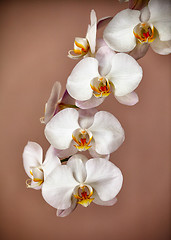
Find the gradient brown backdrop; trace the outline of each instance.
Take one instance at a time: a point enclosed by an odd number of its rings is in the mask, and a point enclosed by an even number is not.
[[[127,4],[120,4],[116,1],[103,0],[99,1],[77,1],[71,0],[69,1],[5,1],[0,3],[0,102],[1,122],[0,126],[1,138],[0,142],[1,148],[1,179],[0,183],[1,191],[0,203],[1,211],[1,239],[21,239],[25,240],[36,239],[63,240],[67,239],[130,240],[169,240],[170,234],[169,226],[170,220],[170,176],[170,137],[171,133],[170,124],[171,115],[170,56],[161,56],[156,54],[150,49],[145,57],[139,61],[144,71],[144,77],[137,91],[140,101],[135,107],[128,107],[120,104],[111,96],[98,108],[112,112],[119,120],[126,132],[126,139],[123,145],[112,155],[111,159],[121,170],[124,176],[124,185],[118,196],[118,203],[112,207],[102,207],[92,204],[87,208],[79,207],[68,218],[57,218],[55,209],[48,205],[41,196],[41,192],[25,188],[25,180],[28,178],[24,171],[22,163],[22,151],[28,140],[38,142],[46,152],[49,145],[44,136],[43,132],[44,126],[39,123],[39,118],[43,115],[44,105],[49,96],[53,83],[57,80],[61,82],[64,90],[67,78],[77,61],[67,58],[67,51],[73,48],[74,36],[84,37],[86,32],[89,21],[90,10],[95,8],[98,18],[113,15],[127,7]]]

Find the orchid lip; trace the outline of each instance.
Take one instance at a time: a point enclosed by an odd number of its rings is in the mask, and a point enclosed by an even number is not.
[[[77,145],[73,145],[80,151],[84,151],[88,150],[91,146],[90,143],[92,139],[93,136],[92,136],[91,132],[88,131],[83,129],[77,129],[73,132],[72,137],[74,141],[75,141]]]
[[[30,170],[30,174],[31,174],[33,178],[32,179],[28,179],[26,180],[26,184],[27,188],[34,188],[40,186],[44,181],[44,175],[43,171],[41,167],[38,167],[34,168],[37,172],[38,170],[41,176],[38,176],[40,177],[34,175],[32,170]],[[31,183],[34,182],[34,184]]]
[[[82,57],[87,54],[90,48],[90,46],[87,39],[85,38],[76,38],[74,44],[74,48],[73,50],[69,50],[68,55],[68,57],[75,59],[77,59],[81,57]]]
[[[95,199],[90,197],[93,195],[93,190],[91,186],[87,185],[85,185],[81,184],[76,190],[74,196],[77,200],[77,203],[80,204],[85,207],[87,207],[91,204],[90,203]]]
[[[155,38],[154,34],[155,36],[155,29],[153,25],[152,24],[144,23],[139,23],[138,26],[137,24],[133,30],[134,35],[139,42],[142,43],[148,43],[146,42],[150,43],[154,41]]]
[[[93,91],[93,95],[96,97],[107,97],[110,93],[110,85],[109,80],[104,77],[99,77],[92,79],[90,84],[91,88]]]

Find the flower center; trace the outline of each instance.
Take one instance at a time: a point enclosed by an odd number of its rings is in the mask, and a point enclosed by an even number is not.
[[[40,186],[44,181],[44,175],[43,171],[41,167],[34,167],[34,169],[33,167],[31,171],[30,169],[30,174],[32,175],[32,179],[30,179],[26,180],[26,184],[28,188],[34,188]]]
[[[87,54],[89,50],[90,46],[87,39],[85,38],[75,38],[74,45],[74,49],[69,51],[68,54],[69,57],[72,58],[79,58]]]
[[[110,93],[110,85],[108,79],[107,79],[104,77],[99,77],[92,79],[90,85],[93,91],[94,96],[97,97],[107,97]]]
[[[149,42],[149,43],[154,41],[155,37],[154,36],[154,26],[151,24],[145,23],[141,23],[139,24],[134,28],[133,32],[136,38],[137,38],[140,43]]]
[[[77,203],[80,204],[85,207],[89,206],[90,204],[94,199],[95,198],[91,198],[92,194],[93,194],[93,190],[91,186],[87,185],[80,185],[76,190],[74,196],[77,200]]]
[[[93,136],[92,136],[91,132],[86,131],[88,130],[81,129],[77,129],[73,132],[72,137],[73,139],[76,143],[76,145],[73,145],[80,151],[85,151],[91,147],[90,145],[89,147],[89,145],[91,141]]]

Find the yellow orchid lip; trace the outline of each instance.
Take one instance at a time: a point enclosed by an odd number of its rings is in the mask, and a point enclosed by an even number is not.
[[[68,53],[68,57],[77,59],[81,57],[82,57],[87,54],[90,48],[90,46],[86,38],[76,38],[76,40],[74,42],[74,49],[69,51]]]
[[[139,24],[135,27],[133,31],[134,35],[140,43],[146,43],[146,42],[150,43],[154,41],[155,37],[155,29],[153,25],[149,25],[148,23],[141,23]]]
[[[74,195],[74,197],[78,200],[77,203],[80,204],[85,207],[87,207],[91,204],[90,203],[95,199],[90,197],[93,195],[93,190],[91,187],[91,191],[88,186],[80,186],[78,190],[78,193],[80,189],[81,191],[80,195],[79,193]]]
[[[34,177],[33,173],[32,172],[31,170],[30,173],[33,177],[33,179],[28,179],[26,180],[26,184],[27,188],[34,188],[40,186],[44,181],[44,179],[42,179]],[[33,180],[34,183],[35,181],[35,184],[31,184]],[[43,172],[43,171],[41,168],[40,170]]]
[[[96,78],[92,80],[90,84],[91,88],[93,91],[93,95],[96,97],[106,97],[111,93],[110,90],[110,86],[109,81],[105,78],[103,77],[99,77],[101,78]]]
[[[91,141],[93,136],[89,136],[89,135],[86,130],[79,130],[78,129],[79,133],[77,131],[76,135],[78,136],[74,136],[74,134],[72,134],[73,141],[74,140],[77,144],[78,145],[73,145],[80,151],[84,151],[88,150],[91,146],[89,145]]]

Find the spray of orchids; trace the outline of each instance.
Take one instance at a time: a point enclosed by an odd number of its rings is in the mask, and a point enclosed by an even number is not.
[[[129,9],[123,10],[113,17],[107,17],[97,20],[96,14],[93,9],[90,14],[90,22],[85,37],[76,37],[74,43],[74,49],[68,52],[68,56],[72,59],[81,59],[72,71],[67,80],[66,89],[61,97],[61,86],[59,82],[54,83],[50,96],[45,106],[45,114],[41,119],[41,123],[45,124],[45,135],[50,145],[43,162],[43,151],[40,145],[34,142],[28,142],[24,149],[23,156],[23,161],[25,170],[29,178],[26,182],[27,187],[38,190],[42,189],[42,195],[45,201],[52,206],[57,209],[57,216],[64,217],[68,215],[79,205],[86,207],[93,202],[99,205],[110,206],[116,203],[116,197],[122,187],[123,179],[121,171],[110,160],[110,154],[118,149],[125,139],[124,131],[120,123],[111,113],[104,111],[97,111],[96,107],[99,106],[111,93],[122,104],[132,106],[138,102],[138,97],[134,90],[137,88],[141,81],[143,76],[142,69],[139,65],[136,60],[144,56],[150,45],[156,53],[164,55],[171,53],[171,1],[152,0],[148,1],[138,0],[129,0]],[[100,26],[107,24],[102,39],[96,39],[96,34]],[[87,151],[90,156],[88,159],[84,154]]]

